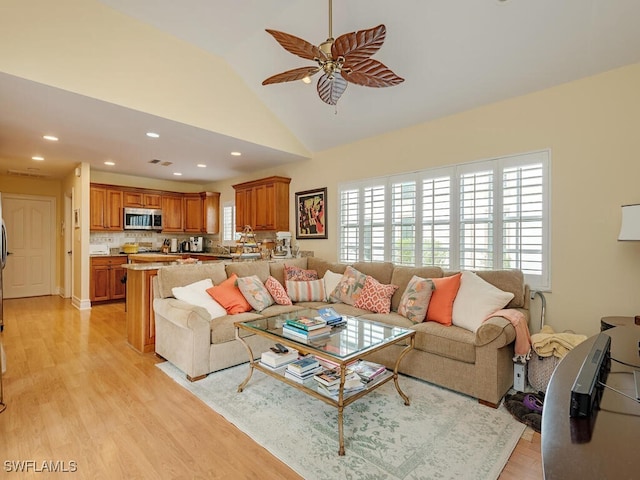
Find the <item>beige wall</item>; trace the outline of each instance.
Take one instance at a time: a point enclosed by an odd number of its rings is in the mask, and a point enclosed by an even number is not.
[[[291,177],[291,201],[293,205],[294,192],[320,187],[328,187],[328,239],[300,241],[301,249],[315,251],[316,255],[332,260],[337,256],[336,226],[337,212],[337,187],[340,182],[478,160],[547,148],[551,149],[551,271],[552,291],[547,294],[547,323],[558,331],[568,329],[587,334],[597,333],[601,316],[640,314],[640,242],[617,242],[622,204],[640,203],[640,136],[637,131],[640,121],[640,63],[543,91],[494,104],[435,121],[316,154],[312,160],[260,172],[224,183],[216,183],[208,187],[222,193],[221,202],[233,199],[233,183],[275,174]],[[296,229],[291,209],[291,230]]]

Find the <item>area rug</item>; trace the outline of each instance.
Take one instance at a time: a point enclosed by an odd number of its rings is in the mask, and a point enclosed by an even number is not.
[[[257,370],[242,393],[237,393],[237,386],[245,378],[249,367],[245,364],[214,373],[194,383],[186,381],[185,374],[169,363],[157,364],[160,369],[306,479],[389,479],[497,479],[525,428],[503,407],[494,409],[478,404],[476,400],[410,377],[401,377],[400,384],[412,404],[406,407],[391,381],[344,409],[345,457],[338,456],[337,409]]]

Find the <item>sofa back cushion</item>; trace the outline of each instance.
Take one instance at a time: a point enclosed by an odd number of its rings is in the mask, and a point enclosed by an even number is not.
[[[231,277],[234,273],[239,277],[246,277],[256,275],[264,284],[270,275],[269,262],[258,260],[260,261],[240,262],[234,262],[226,265],[226,271],[227,277]]]
[[[318,272],[318,278],[323,278],[327,270],[329,270],[335,273],[343,274],[348,264],[330,262],[314,257],[307,257],[307,269],[314,270]]]
[[[302,258],[288,259],[283,261],[281,260],[269,262],[270,276],[274,277],[281,285],[285,286],[284,267],[285,265],[298,267],[302,269],[308,269],[307,264],[307,257],[300,257]]]
[[[519,270],[493,270],[489,271],[474,271],[479,277],[503,291],[513,293],[514,297],[504,308],[527,308],[527,304],[525,296],[525,286],[523,273]]]
[[[439,278],[443,276],[443,270],[439,267],[418,267],[396,266],[393,270],[390,283],[398,286],[398,288],[392,297],[391,304],[391,311],[398,311],[398,307],[403,294],[405,291],[410,280],[415,276],[422,278]]]
[[[353,268],[364,274],[372,277],[380,283],[383,284],[390,284],[392,275],[394,268],[394,264],[390,262],[357,262],[352,264]]]
[[[173,297],[172,289],[175,287],[180,287],[191,284],[204,279],[211,279],[214,285],[218,285],[227,279],[224,263],[208,263],[204,264],[166,266],[158,269],[157,279],[158,293],[161,298]]]

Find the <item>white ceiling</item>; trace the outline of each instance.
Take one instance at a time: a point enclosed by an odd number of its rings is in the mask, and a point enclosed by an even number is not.
[[[313,84],[291,83],[261,86],[262,80],[276,73],[311,63],[284,51],[264,29],[282,30],[318,45],[328,37],[328,2],[324,0],[181,0],[99,0],[103,4],[226,59],[243,80],[312,153],[584,77],[640,61],[640,2],[636,0],[413,0],[335,0],[333,7],[333,37],[385,23],[387,30],[386,42],[374,57],[406,80],[396,87],[377,89],[350,85],[335,109],[319,100]],[[99,170],[105,170],[104,159],[155,159],[173,162],[168,168],[141,162],[119,162],[118,173],[198,183],[205,183],[280,163],[298,161],[301,157],[0,73],[0,174],[12,169],[18,172],[59,176],[83,160]],[[52,145],[35,140],[47,131],[55,131],[65,140]],[[216,159],[227,158],[231,149],[244,152],[232,169]],[[162,129],[164,136],[154,142],[143,134],[152,128]],[[38,152],[47,157],[47,162],[35,162],[29,159]],[[199,162],[209,165],[205,170],[193,166]],[[173,171],[182,171],[183,177],[173,177]]]

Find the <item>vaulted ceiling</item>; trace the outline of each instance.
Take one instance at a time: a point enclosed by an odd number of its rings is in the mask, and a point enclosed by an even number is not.
[[[243,136],[241,123],[233,128],[166,114],[170,109],[144,110],[134,101],[78,91],[70,84],[47,84],[43,71],[53,67],[23,57],[24,65],[10,55],[29,39],[30,18],[49,15],[32,7],[47,4],[41,0],[5,0],[0,8],[0,31],[13,31],[13,38],[0,38],[6,46],[0,49],[0,173],[28,174],[57,177],[80,162],[88,162],[95,169],[156,178],[206,183],[261,168],[306,159],[316,152],[542,89],[640,61],[640,2],[633,0],[401,0],[333,0],[333,36],[385,24],[388,36],[375,57],[406,80],[391,88],[368,88],[350,84],[335,108],[319,100],[314,81],[310,86],[299,81],[262,87],[261,82],[270,75],[311,63],[288,53],[265,32],[266,28],[287,32],[317,45],[328,37],[328,2],[324,0],[180,0],[61,0],[59,8],[85,8],[86,25],[70,25],[69,29],[99,27],[101,14],[139,25],[139,40],[150,32],[158,31],[191,48],[222,62],[237,78],[238,88],[221,93],[214,79],[209,85],[211,94],[230,96],[238,105],[255,96],[256,118],[265,123],[252,125],[253,115],[241,110],[247,129],[264,130],[268,123],[275,131],[264,136],[276,139],[280,128],[289,132],[294,141],[270,142],[257,135]],[[156,101],[179,103],[190,87],[176,84],[173,97]],[[57,133],[61,140],[54,145],[41,142],[42,134]],[[153,143],[143,133],[157,129],[162,136]],[[59,69],[73,60],[58,50]],[[225,107],[230,124],[237,122],[239,113]],[[20,18],[25,37],[16,34],[15,18]],[[35,162],[30,157],[40,153],[46,161]],[[229,158],[231,150],[241,151],[242,157]],[[159,159],[168,166],[149,164],[151,159]],[[104,166],[105,160],[114,160],[115,167]],[[97,60],[105,52],[95,51]]]

